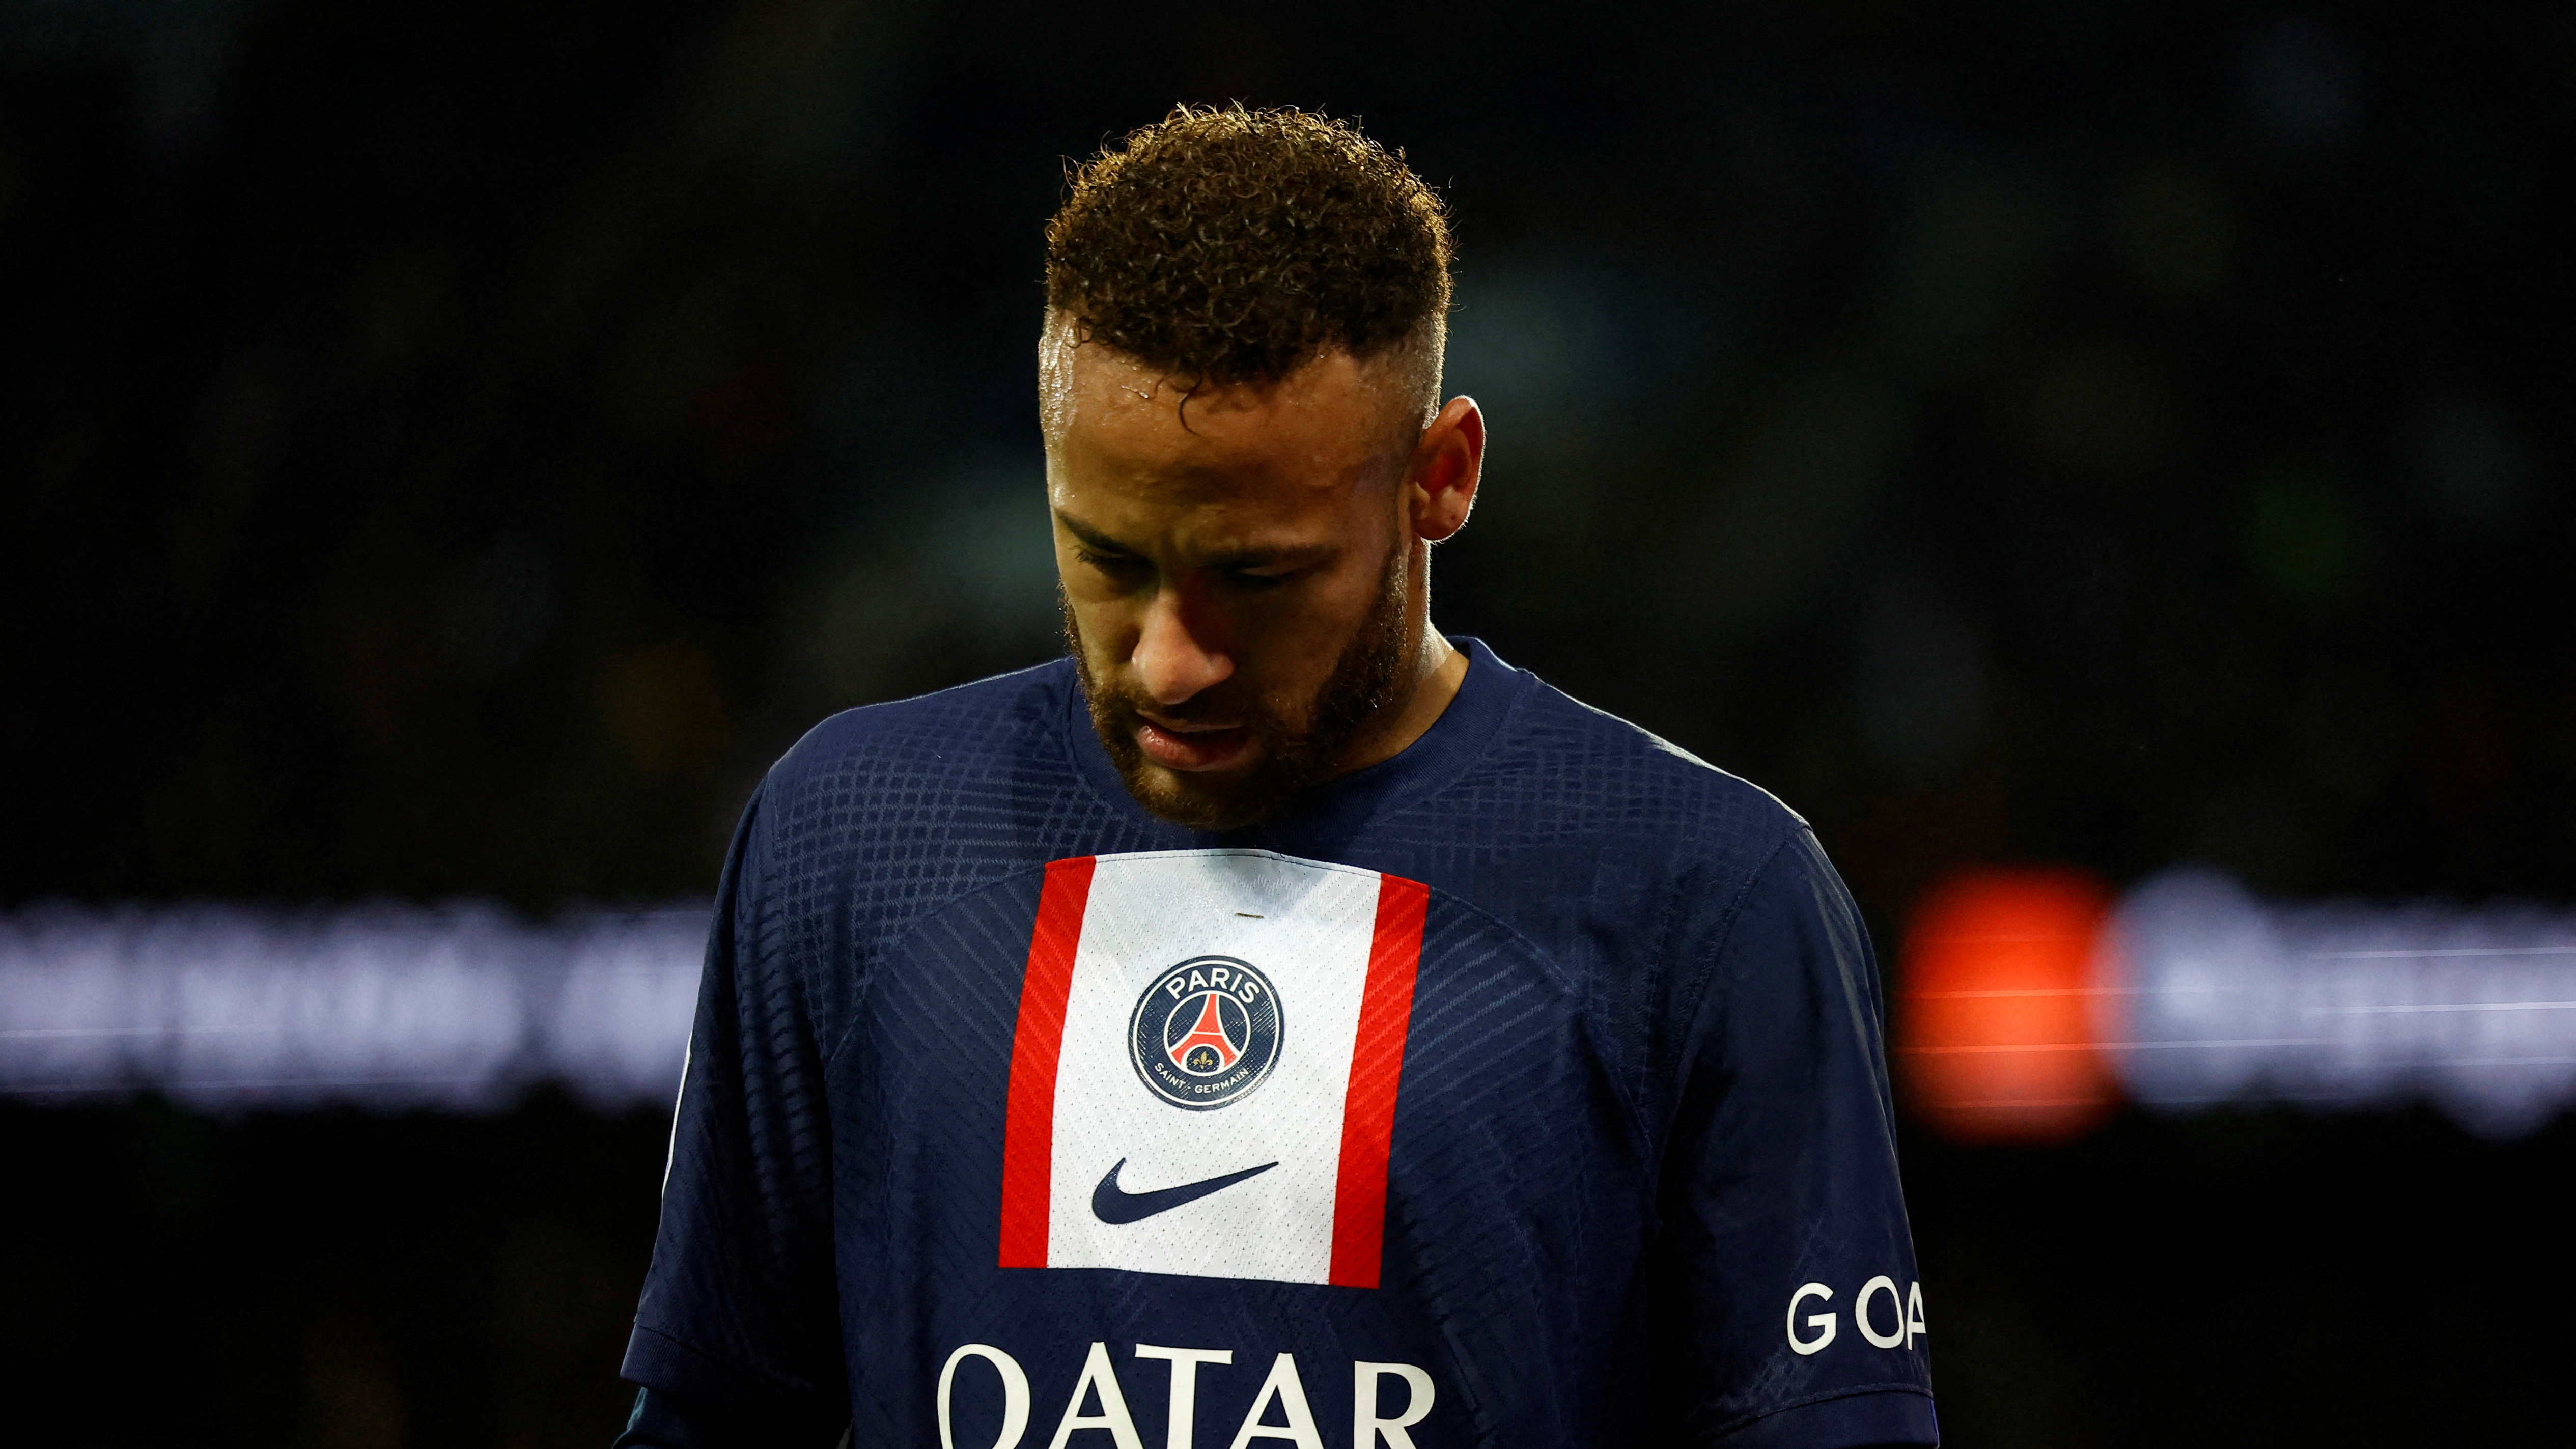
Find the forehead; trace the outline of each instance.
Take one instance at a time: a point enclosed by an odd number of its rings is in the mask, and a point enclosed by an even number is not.
[[[1410,452],[1413,432],[1403,426],[1405,401],[1396,370],[1378,358],[1364,364],[1342,352],[1327,353],[1275,384],[1188,388],[1157,368],[1104,346],[1075,342],[1069,325],[1058,323],[1041,343],[1041,401],[1052,488],[1058,495],[1114,493],[1132,501],[1207,502],[1263,496],[1292,507],[1301,495],[1336,495],[1397,472]]]

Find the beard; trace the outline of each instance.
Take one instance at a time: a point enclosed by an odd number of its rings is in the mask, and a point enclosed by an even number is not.
[[[1333,776],[1351,752],[1394,702],[1408,649],[1406,547],[1394,546],[1371,609],[1296,724],[1276,700],[1256,697],[1226,711],[1240,717],[1258,745],[1250,768],[1220,776],[1170,770],[1150,763],[1135,737],[1145,697],[1105,686],[1093,671],[1076,618],[1068,604],[1062,613],[1068,645],[1096,733],[1130,794],[1153,814],[1194,829],[1219,832],[1248,826],[1272,814],[1295,795]],[[1164,718],[1187,722],[1195,701],[1157,710]]]

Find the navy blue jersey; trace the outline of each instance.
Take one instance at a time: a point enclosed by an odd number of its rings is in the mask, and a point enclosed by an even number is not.
[[[1093,732],[1069,661],[831,719],[770,772],[744,818],[723,879],[650,1270],[624,1372],[647,1389],[775,1422],[851,1425],[856,1445],[1074,1449],[1347,1449],[1664,1444],[1839,1446],[1935,1442],[1921,1293],[1901,1199],[1870,946],[1849,897],[1802,821],[1765,793],[1466,644],[1472,664],[1443,718],[1398,757],[1315,789],[1257,827],[1207,835],[1151,817],[1129,797]]]

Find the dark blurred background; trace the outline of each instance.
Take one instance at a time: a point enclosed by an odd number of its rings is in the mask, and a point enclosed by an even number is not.
[[[2576,899],[2576,655],[2567,578],[2571,272],[2565,224],[2546,221],[2576,158],[2576,8],[2048,4],[1425,8],[1325,3],[1264,13],[779,1],[375,7],[287,0],[4,0],[0,42],[0,903],[499,897],[527,914],[707,894],[735,813],[765,765],[825,713],[1043,660],[1056,648],[1031,375],[1041,242],[1066,163],[1180,100],[1299,104],[1355,118],[1449,192],[1462,246],[1450,384],[1484,403],[1495,438],[1482,509],[1436,570],[1441,624],[1772,789],[1815,822],[1891,952],[1918,892],[1964,863],[2066,861],[2116,882],[2202,860],[2271,895]],[[160,1099],[0,1110],[0,1438],[45,1445],[604,1446],[623,1413],[615,1366],[650,1241],[666,1116],[603,1116],[549,1090],[500,1115],[187,1112]],[[2132,1112],[2072,1147],[1906,1146],[1945,1429],[1955,1445],[2576,1442],[2554,1375],[2576,1349],[2568,1223],[2576,1130],[2481,1142],[2425,1111],[2317,1116],[2249,1107],[2184,1118]]]

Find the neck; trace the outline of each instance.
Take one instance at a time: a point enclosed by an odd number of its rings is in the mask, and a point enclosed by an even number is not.
[[[1413,667],[1407,671],[1400,696],[1387,707],[1384,727],[1370,732],[1350,752],[1335,771],[1336,776],[1354,773],[1401,754],[1434,725],[1460,690],[1468,667],[1468,656],[1450,644],[1423,616],[1419,624],[1419,647],[1413,651]]]

